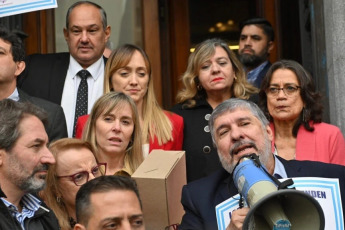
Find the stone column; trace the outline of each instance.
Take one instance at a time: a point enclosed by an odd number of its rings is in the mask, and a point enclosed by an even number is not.
[[[331,123],[339,127],[342,131],[343,135],[345,135],[345,0],[323,0],[324,8],[324,15],[326,55],[326,61],[328,81],[328,87],[330,118]]]

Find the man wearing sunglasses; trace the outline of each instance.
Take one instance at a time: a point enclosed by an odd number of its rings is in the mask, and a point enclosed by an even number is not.
[[[32,104],[16,102],[10,99],[4,99],[0,101],[0,183],[1,187],[0,194],[0,229],[23,230],[58,230],[59,228],[57,220],[53,212],[44,206],[43,202],[30,193],[36,193],[44,188],[46,184],[46,176],[49,166],[55,163],[55,159],[47,147],[48,141],[48,137],[44,127],[47,121],[45,112]]]

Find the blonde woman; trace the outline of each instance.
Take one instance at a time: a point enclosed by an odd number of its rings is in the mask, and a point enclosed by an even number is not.
[[[242,66],[235,55],[229,48],[227,43],[220,39],[209,39],[199,44],[189,58],[186,72],[183,74],[182,79],[184,87],[177,95],[178,104],[173,107],[172,111],[184,118],[184,139],[182,148],[186,151],[187,179],[188,182],[201,178],[208,175],[221,167],[217,152],[212,143],[212,139],[209,131],[208,120],[214,108],[222,102],[233,97],[249,100],[250,96],[258,92],[256,88],[247,82],[245,73]]]
[[[96,157],[98,161],[107,163],[107,175],[131,175],[143,161],[140,126],[139,119],[135,104],[131,98],[123,93],[109,92],[100,97],[95,103],[90,114],[88,121],[87,121],[83,135],[83,140],[90,142],[95,151]]]
[[[137,107],[142,133],[142,142],[144,145],[144,152],[146,156],[153,149],[176,150],[181,150],[183,138],[183,118],[171,112],[165,111],[159,106],[154,94],[153,81],[151,73],[151,66],[147,54],[141,48],[134,45],[126,44],[113,51],[107,62],[105,73],[105,93],[112,91],[122,92],[131,97],[134,101]],[[77,126],[77,137],[81,135],[83,124],[87,121],[87,116],[79,118]]]

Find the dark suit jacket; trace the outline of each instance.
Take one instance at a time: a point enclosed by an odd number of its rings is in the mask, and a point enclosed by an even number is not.
[[[17,87],[21,89],[30,95],[36,97],[42,98],[52,102],[59,105],[61,104],[62,95],[66,76],[69,65],[70,57],[70,53],[64,52],[65,53],[42,54],[35,54],[27,56],[25,60],[26,67],[22,73],[18,76],[17,81]],[[107,59],[104,58],[105,64]]]
[[[238,192],[229,173],[222,169],[207,177],[190,183],[184,186],[183,188],[181,201],[185,210],[185,214],[183,217],[182,222],[179,228],[181,230],[191,229],[200,230],[213,230],[217,229],[217,223],[215,209],[216,205],[237,194]],[[339,179],[343,211],[345,207],[345,168],[344,166],[308,161],[287,161],[279,158],[284,166],[288,177],[312,177],[335,178],[339,178]]]
[[[49,138],[49,141],[51,141],[66,137],[67,137],[67,129],[66,122],[64,114],[62,107],[58,105],[45,100],[40,98],[32,97],[27,94],[21,90],[19,88],[18,90],[20,102],[30,102],[35,105],[43,109],[47,112],[48,118],[48,124],[45,128]]]
[[[265,77],[267,72],[271,65],[271,64],[269,61],[268,64],[262,69],[257,78],[253,83],[254,86],[260,89],[263,78]]]

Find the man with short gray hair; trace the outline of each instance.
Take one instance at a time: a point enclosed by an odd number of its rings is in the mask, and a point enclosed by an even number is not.
[[[289,161],[274,155],[271,146],[273,135],[266,118],[258,106],[252,102],[240,99],[233,98],[225,101],[216,107],[213,111],[209,121],[210,130],[215,145],[216,145],[219,157],[223,167],[224,168],[207,177],[190,183],[183,187],[182,196],[181,201],[184,207],[185,211],[179,230],[190,229],[201,230],[212,230],[217,229],[217,223],[215,207],[219,204],[238,193],[233,180],[232,176],[234,168],[242,157],[253,153],[257,155],[269,174],[282,178],[301,177],[339,178],[339,182],[343,209],[345,208],[345,167],[340,165],[335,165],[318,162],[293,160]],[[231,221],[226,230],[237,230],[242,229],[243,222],[250,208],[245,207],[236,210],[231,213]]]

